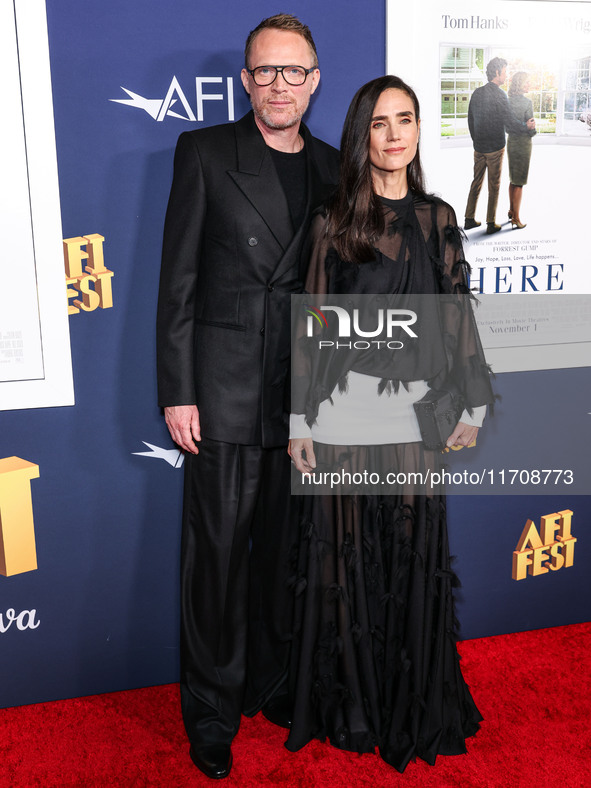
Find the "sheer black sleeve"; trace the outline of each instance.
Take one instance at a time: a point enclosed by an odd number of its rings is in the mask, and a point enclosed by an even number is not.
[[[478,309],[478,302],[469,289],[469,265],[465,259],[463,249],[463,234],[458,226],[453,209],[447,203],[437,202],[435,212],[436,233],[439,243],[438,255],[435,260],[442,294],[440,298],[442,329],[448,362],[447,381],[437,380],[434,386],[451,385],[461,391],[469,413],[475,406],[492,405],[494,400],[490,379],[490,369],[486,362],[473,310]]]

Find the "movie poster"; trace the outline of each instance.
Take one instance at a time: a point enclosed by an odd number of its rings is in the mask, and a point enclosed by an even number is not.
[[[72,378],[61,240],[61,227],[45,11],[43,0],[0,3],[0,71],[3,90],[3,143],[0,155],[0,235],[2,242],[0,261],[0,410],[73,404]]]
[[[585,231],[589,221],[591,170],[591,4],[578,2],[526,2],[503,0],[485,2],[436,2],[421,0],[407,6],[388,0],[387,71],[400,76],[416,89],[421,103],[421,153],[430,189],[451,203],[467,236],[466,257],[472,268],[471,287],[479,294],[576,295],[591,293],[591,254]],[[555,343],[543,354],[528,354],[528,332],[523,331],[520,340],[513,339],[509,365],[496,371],[564,367],[563,345]],[[591,347],[580,332],[581,319],[587,327],[591,322],[589,298],[567,302],[577,315],[570,337],[562,334],[563,342],[577,345],[576,352],[568,354],[572,366],[588,365]],[[477,314],[485,347],[495,349],[501,333],[489,330],[492,319],[498,320],[494,299],[486,298]],[[528,299],[519,299],[520,316],[528,323]]]

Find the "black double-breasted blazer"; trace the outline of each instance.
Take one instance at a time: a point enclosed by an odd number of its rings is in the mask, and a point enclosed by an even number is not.
[[[326,199],[338,178],[338,152],[300,127],[307,154],[307,220],[300,228],[293,228],[287,201],[270,154],[251,111],[238,122],[183,133],[177,143],[172,187],[165,222],[157,327],[159,405],[164,406],[195,404],[199,407],[202,435],[215,440],[272,447],[286,444],[288,435],[290,340],[290,294],[301,292],[306,239],[311,212]]]

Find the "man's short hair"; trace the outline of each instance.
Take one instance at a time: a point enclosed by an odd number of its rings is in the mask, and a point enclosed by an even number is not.
[[[502,70],[503,68],[507,66],[507,62],[504,58],[495,57],[487,64],[486,68],[486,72],[487,78],[489,82],[493,80]]]
[[[277,14],[261,21],[248,35],[245,46],[245,66],[249,69],[249,57],[253,42],[258,34],[265,29],[272,29],[283,30],[296,33],[302,35],[310,47],[314,60],[313,65],[317,67],[318,63],[317,50],[309,27],[298,20],[294,15],[288,14]],[[306,65],[304,64],[286,64],[289,65]],[[281,65],[279,64],[264,64],[267,65]]]

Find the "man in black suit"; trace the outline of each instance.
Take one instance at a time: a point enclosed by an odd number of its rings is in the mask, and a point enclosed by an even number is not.
[[[231,745],[243,712],[250,716],[260,710],[278,724],[288,724],[286,676],[291,628],[287,556],[290,542],[290,465],[286,450],[288,436],[291,293],[301,292],[303,247],[312,210],[326,199],[338,176],[338,151],[312,136],[300,121],[320,80],[316,49],[309,29],[292,16],[281,14],[263,21],[247,38],[242,82],[251,100],[252,110],[238,122],[181,134],[175,155],[174,178],[165,223],[158,315],[158,364],[159,398],[172,438],[186,453],[182,548],[181,703],[193,761],[208,777],[226,777],[232,765]]]
[[[530,119],[526,123],[519,120],[512,111],[507,96],[501,87],[506,81],[507,60],[495,57],[487,65],[486,70],[488,82],[474,91],[471,98],[468,111],[468,123],[474,149],[474,174],[466,206],[464,229],[468,230],[480,226],[480,222],[475,220],[476,207],[486,171],[488,170],[487,234],[494,234],[502,229],[501,225],[496,224],[496,212],[501,179],[503,157],[506,143],[505,130],[518,134],[527,134],[531,136],[535,135],[535,119]]]

